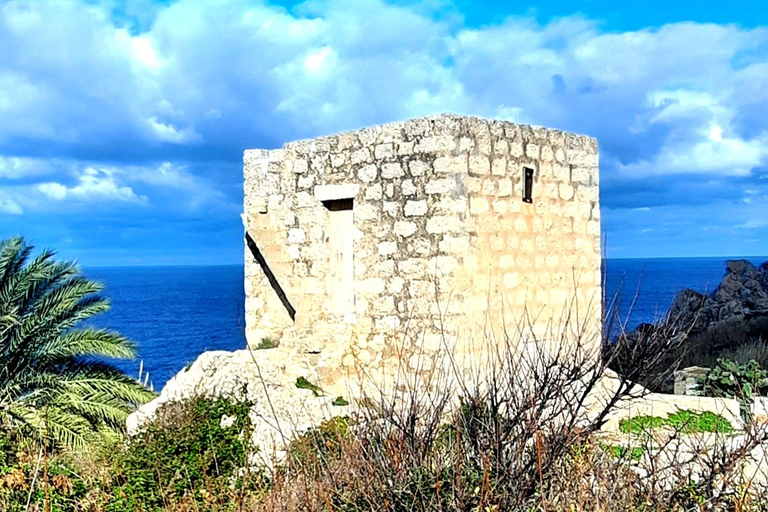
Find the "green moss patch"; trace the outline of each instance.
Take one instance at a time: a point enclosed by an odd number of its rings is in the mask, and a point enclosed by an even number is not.
[[[280,344],[275,340],[269,337],[265,337],[260,340],[260,343],[256,346],[255,350],[263,350],[275,348]]]
[[[621,432],[636,434],[646,433],[658,428],[669,427],[686,434],[705,433],[732,433],[734,429],[733,425],[724,417],[708,411],[700,413],[689,410],[681,410],[664,418],[659,416],[638,416],[621,420],[619,426]]]

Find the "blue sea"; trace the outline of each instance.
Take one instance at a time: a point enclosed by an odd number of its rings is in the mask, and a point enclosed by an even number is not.
[[[119,331],[138,344],[138,357],[136,361],[118,361],[117,365],[131,375],[137,375],[141,360],[155,388],[159,390],[173,375],[195,360],[200,353],[209,350],[232,350],[244,348],[244,299],[242,266],[148,267],[94,268],[84,270],[87,276],[102,281],[106,286],[104,293],[112,302],[111,310],[94,319],[97,325]],[[606,303],[617,305],[619,318],[631,328],[642,322],[654,322],[664,313],[679,290],[688,287],[702,292],[713,291],[725,273],[725,258],[687,258],[683,259],[609,259],[604,264]],[[756,264],[766,261],[768,257],[745,258]]]

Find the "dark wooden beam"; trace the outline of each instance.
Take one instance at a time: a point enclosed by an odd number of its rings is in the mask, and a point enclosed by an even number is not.
[[[245,238],[247,246],[262,269],[266,276],[271,286],[286,309],[291,319],[295,322],[295,318],[296,310],[291,304],[287,296],[257,245],[248,232],[246,230]]]

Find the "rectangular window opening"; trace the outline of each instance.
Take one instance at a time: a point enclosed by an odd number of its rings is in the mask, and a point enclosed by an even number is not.
[[[523,169],[524,173],[523,186],[523,195],[522,200],[526,203],[532,203],[532,192],[534,171],[532,168],[524,167]]]
[[[331,313],[345,316],[354,314],[354,231],[353,198],[322,201],[328,212],[328,220],[326,228],[326,239],[329,249],[330,260],[329,265],[329,270],[326,281],[326,287],[330,300]]]
[[[328,200],[322,201],[323,205],[331,212],[344,211],[349,211],[353,210],[353,198],[348,198],[346,199],[340,199]]]

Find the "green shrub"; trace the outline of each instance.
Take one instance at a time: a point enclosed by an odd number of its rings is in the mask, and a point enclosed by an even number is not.
[[[85,509],[82,505],[87,498],[90,484],[82,476],[73,458],[60,452],[48,453],[41,453],[34,439],[20,436],[18,430],[3,432],[0,436],[0,509],[4,512],[21,512],[27,510],[27,499],[30,500],[30,510],[45,510],[46,498],[50,504],[50,510],[58,512],[78,512]],[[30,488],[34,479],[34,487]]]
[[[644,447],[637,446],[634,447],[621,445],[608,445],[606,444],[601,446],[613,457],[617,459],[626,459],[634,461],[640,461],[645,451]]]
[[[768,396],[768,371],[762,369],[759,363],[753,359],[744,364],[729,359],[719,358],[715,366],[711,368],[701,383],[702,393],[706,396],[733,398],[739,401],[741,414],[744,420],[749,421],[750,408],[755,396]]]
[[[251,426],[248,413],[250,404],[246,402],[235,402],[226,398],[210,399],[197,398],[187,402],[166,404],[158,411],[157,420],[132,440],[116,463],[119,472],[115,477],[120,489],[112,504],[114,510],[132,510],[132,502],[144,510],[162,507],[163,503],[191,501],[210,505],[225,497],[229,493],[218,493],[214,490],[232,486],[241,487],[244,483],[240,470],[248,466],[248,455]]]
[[[702,383],[704,395],[742,399],[750,402],[754,396],[763,396],[768,395],[768,371],[763,370],[755,360],[751,360],[745,364],[739,364],[732,360],[719,358],[716,364],[706,375]]]

